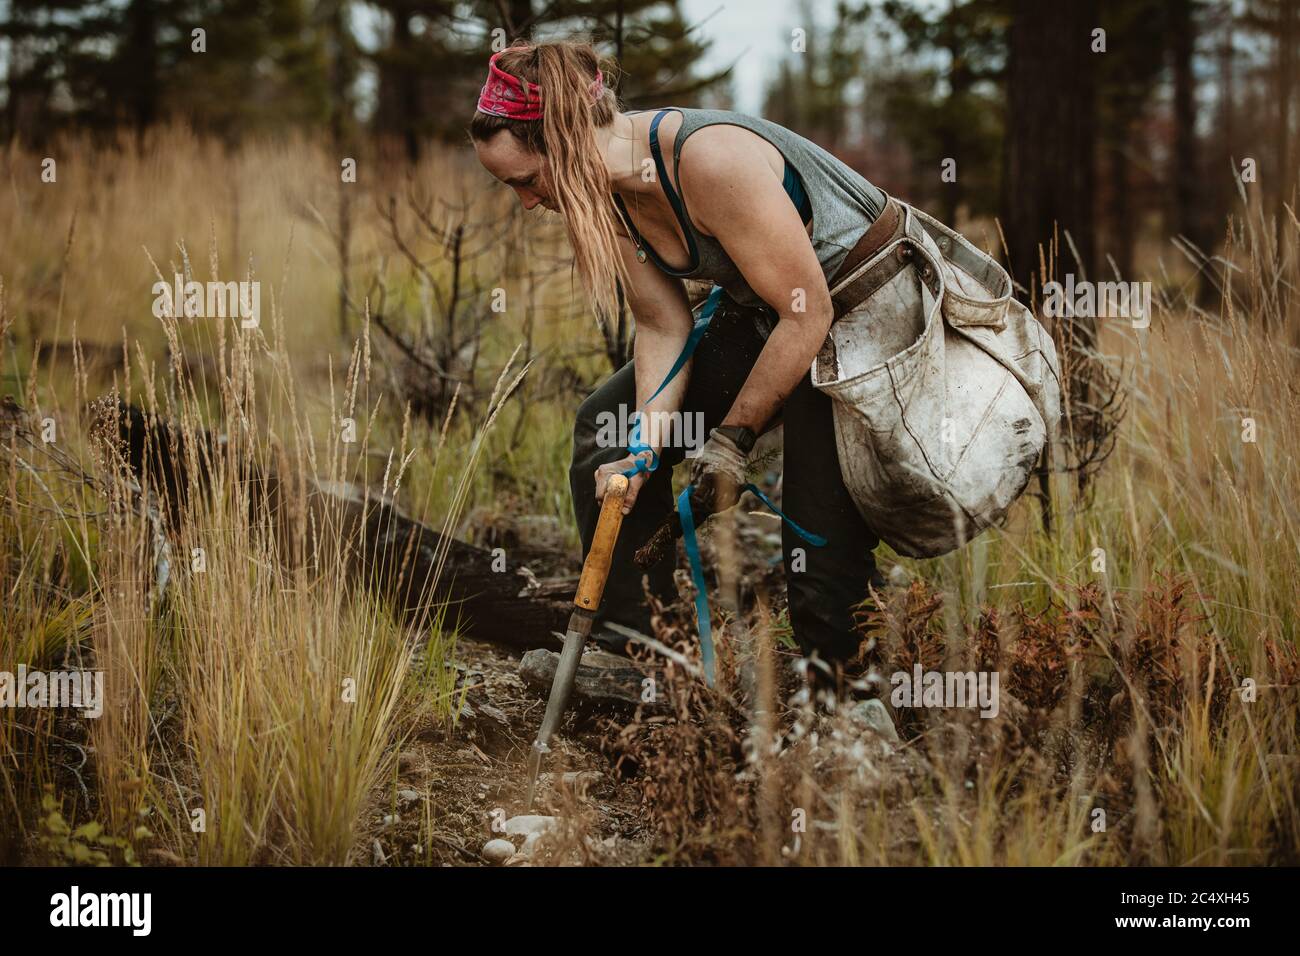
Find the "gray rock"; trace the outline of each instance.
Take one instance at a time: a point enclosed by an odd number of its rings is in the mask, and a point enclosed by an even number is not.
[[[523,858],[528,859],[533,856],[537,848],[537,844],[544,835],[543,831],[527,835],[519,852]]]
[[[523,835],[525,839],[519,851],[519,855],[525,859],[532,857],[541,838],[558,827],[556,817],[541,815],[520,815],[508,819],[505,823],[505,833],[515,836]]]
[[[857,723],[870,729],[886,740],[897,743],[900,739],[889,712],[881,700],[874,698],[857,702],[849,710],[851,718]]]
[[[593,650],[582,654],[575,678],[571,703],[573,707],[609,708],[627,711],[641,706],[646,713],[666,712],[669,704],[661,698],[643,702],[644,682],[647,678],[654,679],[658,687],[663,687],[663,674],[654,668],[605,651]],[[524,654],[519,667],[519,676],[545,698],[550,693],[560,654],[549,649],[533,649]]]
[[[530,835],[543,833],[555,828],[557,823],[555,816],[537,815],[520,815],[509,818],[504,824],[505,832],[510,835],[521,835],[526,837]]]
[[[502,865],[515,854],[515,847],[511,841],[500,838],[496,838],[487,842],[483,848],[481,854],[485,861],[496,866]]]

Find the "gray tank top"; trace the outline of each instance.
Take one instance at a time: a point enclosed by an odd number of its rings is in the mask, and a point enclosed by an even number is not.
[[[813,228],[811,238],[825,277],[833,276],[850,250],[884,210],[887,196],[879,189],[818,145],[776,124],[739,113],[721,110],[675,109],[683,118],[675,138],[673,152],[677,196],[681,196],[679,171],[680,153],[688,137],[698,130],[711,125],[734,125],[750,130],[776,147],[800,180],[811,207]],[[682,229],[694,243],[698,256],[695,266],[684,271],[664,270],[677,277],[713,281],[741,306],[764,307],[765,303],[754,293],[719,241],[694,229],[688,216],[678,216]]]

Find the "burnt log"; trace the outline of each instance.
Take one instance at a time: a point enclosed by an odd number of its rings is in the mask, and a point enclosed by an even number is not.
[[[572,610],[573,581],[540,582],[526,566],[434,530],[402,512],[393,502],[352,483],[313,482],[307,492],[308,520],[330,540],[343,543],[357,580],[392,606],[397,613],[417,627],[425,626],[443,612],[443,626],[476,638],[522,650],[551,645],[553,632],[564,627]],[[223,453],[224,439],[209,432],[182,430],[133,406],[119,403],[114,411],[122,458],[140,482],[162,496],[168,525],[173,535],[179,530],[190,495],[209,493],[214,456]],[[248,489],[250,520],[256,521],[259,511],[286,523],[295,510],[284,500],[289,495],[274,472],[242,461],[228,471]],[[280,554],[286,562],[295,560],[288,547]],[[292,540],[292,534],[280,534],[277,540]],[[198,474],[189,474],[194,462],[198,462]],[[192,454],[188,442],[199,445]]]
[[[659,689],[663,687],[663,675],[652,667],[605,651],[589,650],[582,655],[576,672],[570,705],[577,711],[602,709],[628,712],[639,706],[648,714],[667,712],[668,707],[656,691],[647,694],[645,681],[651,678]],[[525,683],[545,697],[549,695],[559,661],[559,653],[548,649],[533,649],[524,654],[518,671]]]
[[[571,590],[567,601],[555,595],[553,588],[535,578],[526,565],[495,558],[491,552],[435,531],[402,513],[395,505],[355,486],[317,484],[313,497],[323,497],[322,508],[335,519],[342,518],[344,539],[359,541],[357,563],[364,579],[407,616],[426,622],[445,608],[444,625],[478,639],[521,649],[550,645],[552,632],[565,624],[573,607]],[[437,569],[443,548],[442,570]]]

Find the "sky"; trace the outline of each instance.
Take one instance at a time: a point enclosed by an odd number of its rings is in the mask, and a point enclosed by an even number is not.
[[[800,23],[799,0],[681,0],[681,8],[688,22],[700,25],[699,29],[711,43],[710,50],[700,62],[700,69],[711,72],[735,62],[733,84],[736,111],[760,116],[765,86],[772,80],[782,58],[790,48],[791,30]],[[377,12],[373,7],[362,5],[354,11],[354,29],[358,30],[365,47],[372,48],[378,43],[380,23]],[[804,0],[820,23],[833,17],[833,0]],[[373,90],[373,81],[368,77],[363,83],[363,101]]]
[[[736,111],[755,115],[761,114],[764,88],[771,81],[782,58],[790,48],[792,28],[801,24],[799,8],[792,0],[682,0],[681,7],[689,23],[703,23],[701,30],[712,42],[711,50],[702,62],[702,68],[711,71],[736,61],[732,77]],[[813,0],[809,5],[820,23],[833,12],[833,5],[825,0]]]

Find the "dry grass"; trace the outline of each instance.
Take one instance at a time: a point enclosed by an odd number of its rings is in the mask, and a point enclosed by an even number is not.
[[[102,718],[83,721],[48,710],[2,710],[5,857],[32,858],[42,787],[73,788],[72,816],[101,820],[107,832],[140,840],[145,862],[342,864],[348,862],[400,743],[416,719],[452,720],[455,633],[411,631],[362,587],[364,574],[355,524],[316,489],[318,482],[351,482],[369,488],[373,429],[384,399],[371,393],[371,342],[365,321],[337,381],[329,365],[320,391],[300,402],[285,309],[287,277],[271,293],[257,330],[214,319],[206,329],[170,315],[125,333],[123,361],[109,374],[87,362],[82,332],[114,333],[107,320],[62,323],[97,288],[132,297],[132,312],[148,316],[154,270],[147,250],[135,250],[138,287],[104,278],[119,267],[103,221],[83,214],[60,254],[53,317],[41,305],[39,238],[11,247],[26,294],[6,300],[3,327],[6,368],[28,370],[6,417],[4,573],[7,599],[0,658],[8,669],[82,666],[103,671],[107,698]],[[86,402],[105,386],[171,424],[183,445],[163,450],[186,468],[178,487],[154,475],[139,482],[126,466],[111,402]],[[423,471],[446,497],[435,524],[450,530],[460,517],[493,420],[518,379],[503,378],[466,446],[444,456],[440,434],[422,435]],[[160,172],[151,158],[110,157],[124,174],[94,212],[107,217],[131,194],[184,185]],[[386,497],[409,491],[407,469],[415,455],[408,421],[386,457],[373,493]],[[52,330],[51,340],[79,343],[43,368],[33,360],[38,339]],[[233,160],[269,166],[274,180],[288,168],[255,151]],[[207,147],[191,144],[192,171],[220,162]],[[60,209],[79,188],[75,178],[69,190],[31,199]],[[216,234],[207,249],[209,275],[223,278]],[[358,421],[355,443],[341,439],[346,417]],[[219,375],[196,376],[196,351]],[[41,440],[46,418],[57,423],[57,442]],[[17,220],[29,204],[20,198],[3,213]],[[208,428],[224,436],[212,450],[200,438]],[[424,644],[426,665],[413,672],[413,651]],[[182,245],[177,269],[195,273]],[[132,227],[145,232],[157,223],[144,215]],[[419,515],[428,501],[407,495]]]

